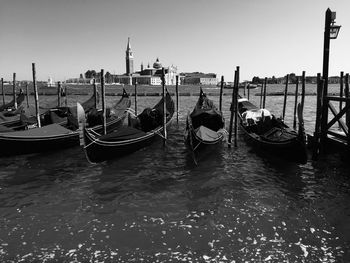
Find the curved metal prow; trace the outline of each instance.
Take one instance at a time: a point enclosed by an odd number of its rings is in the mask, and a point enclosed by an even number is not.
[[[80,146],[85,146],[84,134],[85,124],[86,123],[85,112],[83,107],[78,101],[77,104],[77,112],[78,126]]]

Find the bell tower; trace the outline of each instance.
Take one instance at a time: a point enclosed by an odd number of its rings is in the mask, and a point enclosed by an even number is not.
[[[129,36],[126,50],[126,75],[132,75],[130,74],[134,73],[133,64],[133,54],[131,50],[130,42],[130,38]]]

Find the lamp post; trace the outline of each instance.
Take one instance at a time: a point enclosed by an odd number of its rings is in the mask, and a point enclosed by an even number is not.
[[[336,12],[332,12],[329,8],[326,10],[325,17],[325,25],[324,38],[323,61],[323,76],[322,76],[324,81],[323,94],[323,105],[322,110],[323,108],[322,117],[322,128],[321,128],[324,139],[325,139],[326,135],[326,129],[328,121],[328,104],[327,100],[328,88],[328,77],[329,61],[330,39],[336,39],[338,35],[341,26],[334,25],[336,16]]]
[[[336,12],[332,12],[329,8],[326,10],[325,19],[325,28],[324,35],[323,66],[323,79],[325,80],[324,95],[327,95],[328,89],[328,76],[329,60],[330,40],[331,39],[336,39],[338,35],[341,26],[334,25],[336,16]]]

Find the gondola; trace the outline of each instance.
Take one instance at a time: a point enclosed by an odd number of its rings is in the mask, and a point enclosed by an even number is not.
[[[11,131],[22,130],[26,128],[31,125],[35,126],[37,121],[36,116],[36,111],[34,106],[29,106],[25,107],[22,103],[17,110],[0,112],[0,132],[7,131]],[[39,113],[42,124],[49,123],[66,124],[68,116],[72,116],[70,121],[73,121],[74,117],[76,120],[76,106],[72,107],[58,107],[57,104],[57,100],[52,102],[48,103],[43,107],[39,106]],[[82,104],[87,113],[91,112],[95,107],[95,101],[99,101],[99,95],[97,92],[84,102]],[[77,120],[75,122],[76,127],[78,127]]]
[[[249,142],[263,150],[281,158],[298,163],[305,164],[307,161],[306,140],[302,112],[302,108],[300,104],[298,106],[298,111],[299,125],[298,132],[288,127],[281,119],[277,118],[266,109],[260,109],[245,98],[240,98],[238,101],[238,115],[240,119],[240,126]]]
[[[16,131],[0,132],[0,156],[7,156],[32,153],[51,151],[79,145],[79,135],[78,126],[74,121],[72,122],[69,117],[67,120],[62,123],[55,123],[55,121],[51,121],[51,123],[46,123],[41,127],[33,128],[24,130]],[[110,117],[107,123],[107,128],[112,129],[119,127],[127,115],[126,111],[130,106],[131,102],[128,94],[124,91],[122,96],[118,103],[113,108],[113,113]],[[95,132],[101,132],[104,126],[100,125],[96,125],[91,129]]]
[[[190,151],[194,152],[198,151],[202,148],[219,144],[225,138],[226,130],[224,129],[225,121],[223,117],[221,112],[217,109],[212,100],[209,99],[201,88],[198,100],[192,112],[187,115],[186,127],[185,134],[185,140],[190,149]]]
[[[12,110],[14,108],[15,104],[15,102],[16,101],[17,107],[21,105],[23,102],[25,98],[25,96],[22,90],[19,91],[21,92],[17,95],[16,100],[14,100],[14,99],[10,102],[0,106],[0,112],[2,112],[8,110]]]
[[[152,108],[145,108],[142,113],[136,116],[129,115],[128,120],[128,124],[121,127],[112,132],[102,135],[92,129],[85,127],[82,130],[84,151],[89,162],[94,163],[98,163],[110,159],[118,158],[136,151],[149,145],[154,141],[155,137],[162,135],[164,118],[163,109],[163,98]],[[167,126],[170,122],[174,113],[174,102],[167,91],[165,96],[166,112],[166,124]]]

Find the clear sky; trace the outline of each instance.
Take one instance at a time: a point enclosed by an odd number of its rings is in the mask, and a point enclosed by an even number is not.
[[[98,71],[102,69],[117,74],[125,73],[125,53],[128,36],[131,38],[131,47],[134,54],[134,69],[139,71],[141,62],[146,66],[153,63],[158,56],[163,66],[176,65],[179,72],[191,72],[196,71],[218,73],[218,78],[223,74],[226,81],[231,81],[236,66],[240,66],[241,80],[251,80],[253,76],[265,77],[280,76],[293,72],[300,76],[304,69],[307,75],[314,75],[322,71],[323,39],[325,12],[328,7],[337,13],[336,23],[342,26],[337,40],[331,40],[330,65],[329,75],[339,75],[339,71],[350,72],[350,0],[171,0],[0,0],[0,76],[9,81],[15,71],[19,80],[32,80],[31,63],[36,63],[37,76],[38,80],[47,80],[50,76],[56,81],[78,76],[90,69]]]

